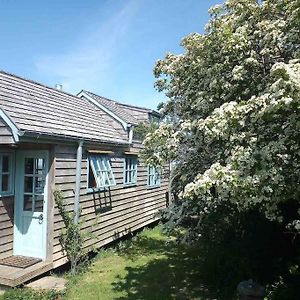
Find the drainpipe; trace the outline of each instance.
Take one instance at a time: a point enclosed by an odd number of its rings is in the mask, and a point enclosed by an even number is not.
[[[133,125],[129,125],[131,126],[128,126],[128,134],[129,142],[131,145],[133,138],[133,130],[134,126]]]
[[[74,210],[75,214],[74,219],[74,223],[76,223],[77,224],[79,220],[80,206],[79,207],[80,199],[80,189],[81,179],[82,155],[82,151],[83,141],[79,141],[77,150],[76,165],[76,176],[75,191]]]

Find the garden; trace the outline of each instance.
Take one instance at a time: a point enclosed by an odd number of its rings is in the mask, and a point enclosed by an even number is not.
[[[252,279],[265,288],[265,299],[276,300],[295,300],[300,298],[300,150],[299,146],[300,136],[300,4],[298,0],[227,0],[224,4],[213,7],[210,11],[210,20],[206,26],[204,34],[192,33],[182,40],[183,54],[168,53],[165,58],[157,61],[154,70],[157,91],[164,92],[168,100],[159,106],[163,121],[157,126],[145,127],[144,146],[141,157],[145,163],[159,167],[171,164],[170,179],[170,206],[161,213],[162,225],[153,229],[148,229],[128,240],[100,252],[85,271],[72,277],[64,295],[45,294],[22,297],[23,293],[32,294],[27,290],[14,290],[6,292],[4,299],[237,299],[236,288],[239,282]]]

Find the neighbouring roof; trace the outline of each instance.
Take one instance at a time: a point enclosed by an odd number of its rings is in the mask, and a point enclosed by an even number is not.
[[[75,96],[17,76],[0,70],[0,108],[23,134],[37,134],[41,135],[68,138],[72,138],[111,143],[128,143],[127,135],[116,129],[107,122],[107,116],[104,116],[103,112],[96,110],[94,105],[84,99]]]
[[[128,124],[138,125],[140,122],[149,121],[149,113],[154,115],[159,116],[159,113],[153,110],[147,108],[125,104],[97,95],[91,92],[86,90],[82,90],[78,95],[88,96],[89,97],[96,101],[121,119]]]

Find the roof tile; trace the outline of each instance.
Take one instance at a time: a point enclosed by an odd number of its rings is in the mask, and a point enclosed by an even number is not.
[[[112,127],[102,113],[95,109],[95,106],[84,99],[75,96],[14,75],[0,71],[0,108],[4,110],[20,130],[28,131],[42,134],[92,140],[101,142],[122,143],[127,143],[127,136],[124,131],[124,134]]]

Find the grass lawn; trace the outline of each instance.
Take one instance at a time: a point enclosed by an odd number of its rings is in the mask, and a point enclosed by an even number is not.
[[[157,299],[161,300],[166,299],[211,299],[201,284],[201,280],[197,260],[197,249],[194,249],[176,245],[174,240],[168,238],[162,234],[160,227],[155,227],[157,228],[144,230],[130,241],[119,244],[119,249],[112,250],[112,249],[101,252],[93,263],[89,271],[76,279],[74,283],[71,283],[67,293],[67,299],[100,299]]]
[[[69,282],[67,293],[63,299],[101,300],[110,299],[157,299],[161,300],[170,299],[216,299],[209,296],[207,290],[201,285],[201,274],[198,261],[199,250],[176,244],[174,240],[163,235],[159,226],[155,228],[145,230],[131,239],[127,241],[119,243],[116,248],[101,251],[93,261],[89,269],[83,274],[77,276]],[[53,298],[44,298],[48,300]]]

